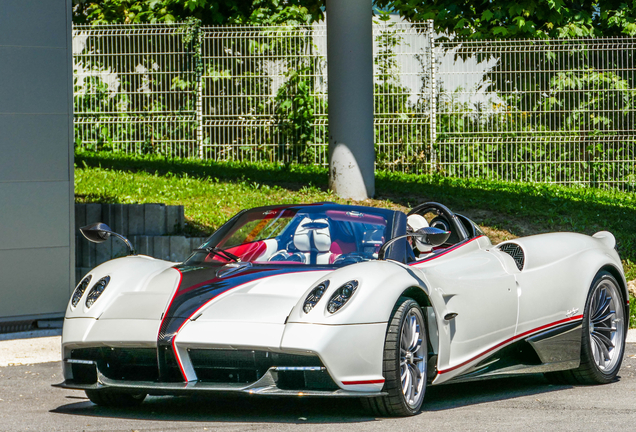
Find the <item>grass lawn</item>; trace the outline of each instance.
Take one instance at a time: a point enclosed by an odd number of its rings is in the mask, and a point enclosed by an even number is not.
[[[240,209],[276,203],[305,203],[323,201],[350,203],[355,201],[340,199],[327,189],[327,169],[319,167],[291,165],[232,163],[153,157],[139,157],[120,154],[82,152],[75,155],[75,202],[184,204],[188,224],[185,234],[208,235]],[[435,176],[380,172],[376,176],[376,199],[354,203],[405,210],[424,201],[437,201],[472,219],[481,226],[494,243],[515,237],[554,231],[570,231],[592,234],[601,230],[608,230],[616,236],[627,279],[636,280],[636,194],[588,188],[578,188],[528,183],[515,183],[470,179],[457,179]],[[632,301],[632,326],[636,325],[636,301]]]

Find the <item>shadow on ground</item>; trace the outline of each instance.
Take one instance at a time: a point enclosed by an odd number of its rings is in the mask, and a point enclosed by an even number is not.
[[[160,421],[277,423],[316,423],[354,423],[375,421],[375,418],[366,413],[357,399],[278,398],[231,395],[222,397],[175,397],[163,396],[149,397],[141,406],[127,409],[104,408],[96,406],[84,398],[68,397],[70,403],[51,411],[52,413],[81,416]],[[423,411],[444,411],[466,406],[499,401],[526,396],[532,396],[565,389],[569,387],[548,385],[542,375],[534,375],[525,377],[502,379],[450,385],[428,388]]]

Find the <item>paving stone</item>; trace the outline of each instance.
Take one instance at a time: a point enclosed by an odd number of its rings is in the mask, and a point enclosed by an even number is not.
[[[191,239],[190,237],[191,249],[193,250],[200,247],[205,241],[207,239],[203,237],[192,237]]]
[[[85,275],[89,273],[92,269],[93,268],[83,267],[77,267],[76,269],[76,273],[77,277],[76,279],[77,285],[83,279]]]
[[[87,239],[86,242],[83,246],[82,251],[82,256],[81,263],[82,267],[87,267],[91,268],[95,267],[96,263],[96,256],[95,243],[89,242]]]
[[[121,240],[115,237],[111,237],[111,242],[112,240],[111,246],[112,250],[111,257],[114,258],[124,257],[129,255],[129,250],[125,243]]]
[[[101,215],[101,217],[99,221],[104,223],[109,226],[110,230],[114,230],[114,217],[112,209],[111,204],[102,204]]]
[[[166,225],[167,233],[170,234],[181,232],[183,228],[183,206],[166,206]]]
[[[140,247],[143,252],[141,252],[145,255],[154,257],[154,244],[153,237],[147,236],[141,236],[139,237]]]
[[[183,262],[190,254],[191,250],[190,246],[190,242],[183,236],[169,236],[170,254],[170,260],[176,262]]]
[[[169,237],[159,236],[153,236],[153,257],[164,260],[170,260],[170,252]]]
[[[80,267],[82,265],[82,261],[84,242],[89,242],[80,234],[75,236],[75,263],[76,267]]]
[[[86,220],[86,204],[75,204],[75,231],[77,235],[79,232],[79,228],[83,227],[83,226],[87,225]]]
[[[139,236],[145,234],[144,223],[144,205],[128,205],[128,234],[132,236]]]
[[[97,203],[90,203],[86,205],[86,225],[98,222],[102,222],[102,205]]]
[[[144,204],[144,216],[145,234],[152,236],[161,236],[166,234],[166,216],[165,205],[161,204]]]
[[[183,205],[179,205],[178,208],[178,223],[180,230],[183,230],[185,226],[185,209]]]
[[[102,243],[95,245],[96,255],[96,266],[112,259],[112,245],[114,241],[119,241],[111,237]]]
[[[116,232],[127,237],[128,233],[128,206],[120,204],[111,204],[111,212],[113,220],[113,225],[111,225],[111,229]]]

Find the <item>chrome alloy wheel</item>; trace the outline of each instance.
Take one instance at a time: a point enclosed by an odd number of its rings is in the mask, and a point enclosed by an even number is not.
[[[400,372],[402,388],[406,403],[412,408],[419,406],[424,395],[423,389],[427,378],[427,363],[425,360],[427,349],[426,344],[422,342],[422,333],[425,328],[421,314],[417,314],[412,308],[402,323],[400,342]]]
[[[621,301],[621,296],[616,285],[610,279],[606,279],[597,285],[595,291],[592,295],[589,316],[589,336],[594,361],[601,372],[611,372],[620,360],[624,341],[624,327],[625,323]]]

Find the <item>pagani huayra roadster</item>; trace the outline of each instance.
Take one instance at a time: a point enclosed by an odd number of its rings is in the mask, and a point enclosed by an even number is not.
[[[411,416],[420,410],[427,385],[542,372],[551,380],[577,384],[609,383],[618,375],[625,347],[628,299],[625,278],[612,234],[601,231],[592,236],[573,233],[555,233],[519,238],[494,245],[475,223],[440,204],[429,202],[415,207],[408,215],[399,211],[329,203],[270,206],[241,211],[220,228],[182,264],[134,254],[130,242],[131,255],[100,264],[80,281],[69,302],[63,329],[63,364],[65,381],[59,387],[85,390],[90,400],[99,405],[127,406],[139,403],[148,395],[237,392],[251,395],[357,397],[376,416]],[[101,223],[81,228],[87,239],[100,243],[111,235],[127,240]]]

